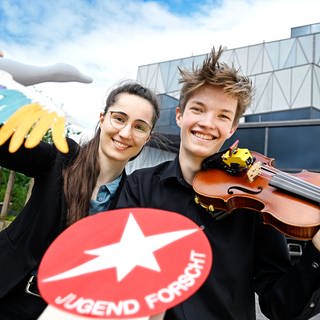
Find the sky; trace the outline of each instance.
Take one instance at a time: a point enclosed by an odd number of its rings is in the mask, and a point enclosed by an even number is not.
[[[208,53],[213,45],[217,47],[221,45],[230,49],[268,41],[290,38],[291,28],[320,22],[320,0],[312,0],[167,0],[154,1],[148,0],[59,0],[52,1],[30,0],[1,0],[0,5],[0,49],[6,58],[37,66],[47,66],[57,63],[69,63],[94,80],[91,84],[75,83],[49,83],[37,85],[43,93],[52,98],[80,126],[89,130],[93,130],[99,118],[107,93],[123,80],[136,79],[138,66]]]

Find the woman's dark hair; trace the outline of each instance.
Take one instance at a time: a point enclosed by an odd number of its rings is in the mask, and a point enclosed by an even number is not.
[[[88,215],[90,200],[100,172],[100,168],[98,156],[98,152],[101,130],[98,124],[93,138],[85,144],[80,147],[78,154],[72,164],[64,169],[63,173],[64,183],[64,192],[67,204],[67,225],[70,225],[83,217]],[[106,105],[104,109],[104,115],[106,114],[110,106],[112,106],[117,100],[120,94],[124,93],[136,95],[150,102],[153,107],[153,112],[152,125],[154,126],[159,117],[159,107],[156,95],[150,90],[135,82],[126,82],[111,91],[106,100]]]

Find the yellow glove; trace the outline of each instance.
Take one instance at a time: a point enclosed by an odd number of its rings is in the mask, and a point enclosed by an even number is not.
[[[9,152],[13,152],[17,151],[24,141],[25,148],[32,148],[39,144],[39,143],[50,127],[52,131],[52,139],[58,150],[64,153],[68,153],[68,147],[65,135],[65,116],[61,111],[54,107],[50,103],[46,102],[46,107],[41,102],[41,97],[37,97],[34,92],[28,91],[27,88],[15,82],[9,74],[0,70],[0,123],[4,123],[0,130],[0,145],[4,144],[7,140],[11,138],[9,146]]]

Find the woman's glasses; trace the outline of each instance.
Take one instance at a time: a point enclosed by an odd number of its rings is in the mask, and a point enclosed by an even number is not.
[[[129,118],[127,114],[123,112],[117,111],[107,111],[110,113],[109,120],[110,118],[110,123],[112,127],[118,130],[120,130],[126,127],[129,123]],[[140,138],[145,137],[147,137],[150,133],[152,129],[152,127],[146,122],[142,120],[134,120],[134,121],[130,123],[133,135]]]

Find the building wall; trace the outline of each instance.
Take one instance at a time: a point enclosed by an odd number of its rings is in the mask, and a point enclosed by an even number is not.
[[[262,43],[233,49],[226,49],[221,57],[223,62],[232,65],[251,78],[255,87],[255,96],[245,116],[241,119],[239,128],[234,136],[226,142],[224,148],[230,146],[236,139],[240,139],[240,147],[246,147],[276,159],[280,169],[291,171],[306,169],[320,171],[320,165],[318,153],[320,146],[320,120],[320,23],[318,24],[292,28],[292,34],[291,38]],[[175,122],[175,109],[178,104],[180,86],[178,82],[179,76],[178,67],[189,69],[202,63],[207,54],[200,55],[140,66],[138,70],[138,80],[155,91],[159,96],[161,108],[161,116],[155,129],[162,134],[179,137],[179,129]],[[176,151],[179,146],[179,139],[175,139]]]
[[[320,30],[313,28],[319,32],[270,42],[264,42],[259,44],[225,50],[220,60],[240,69],[242,73],[250,77],[256,88],[256,92],[252,104],[248,110],[248,114],[305,107],[313,107],[320,108]],[[207,54],[200,55],[141,66],[138,69],[137,79],[144,84],[152,89],[159,94],[165,94],[174,98],[178,99],[180,86],[178,82],[179,77],[178,66],[182,68],[191,69],[193,64],[197,65],[201,64]],[[300,28],[295,28],[297,34]],[[163,105],[165,110],[167,105]]]

